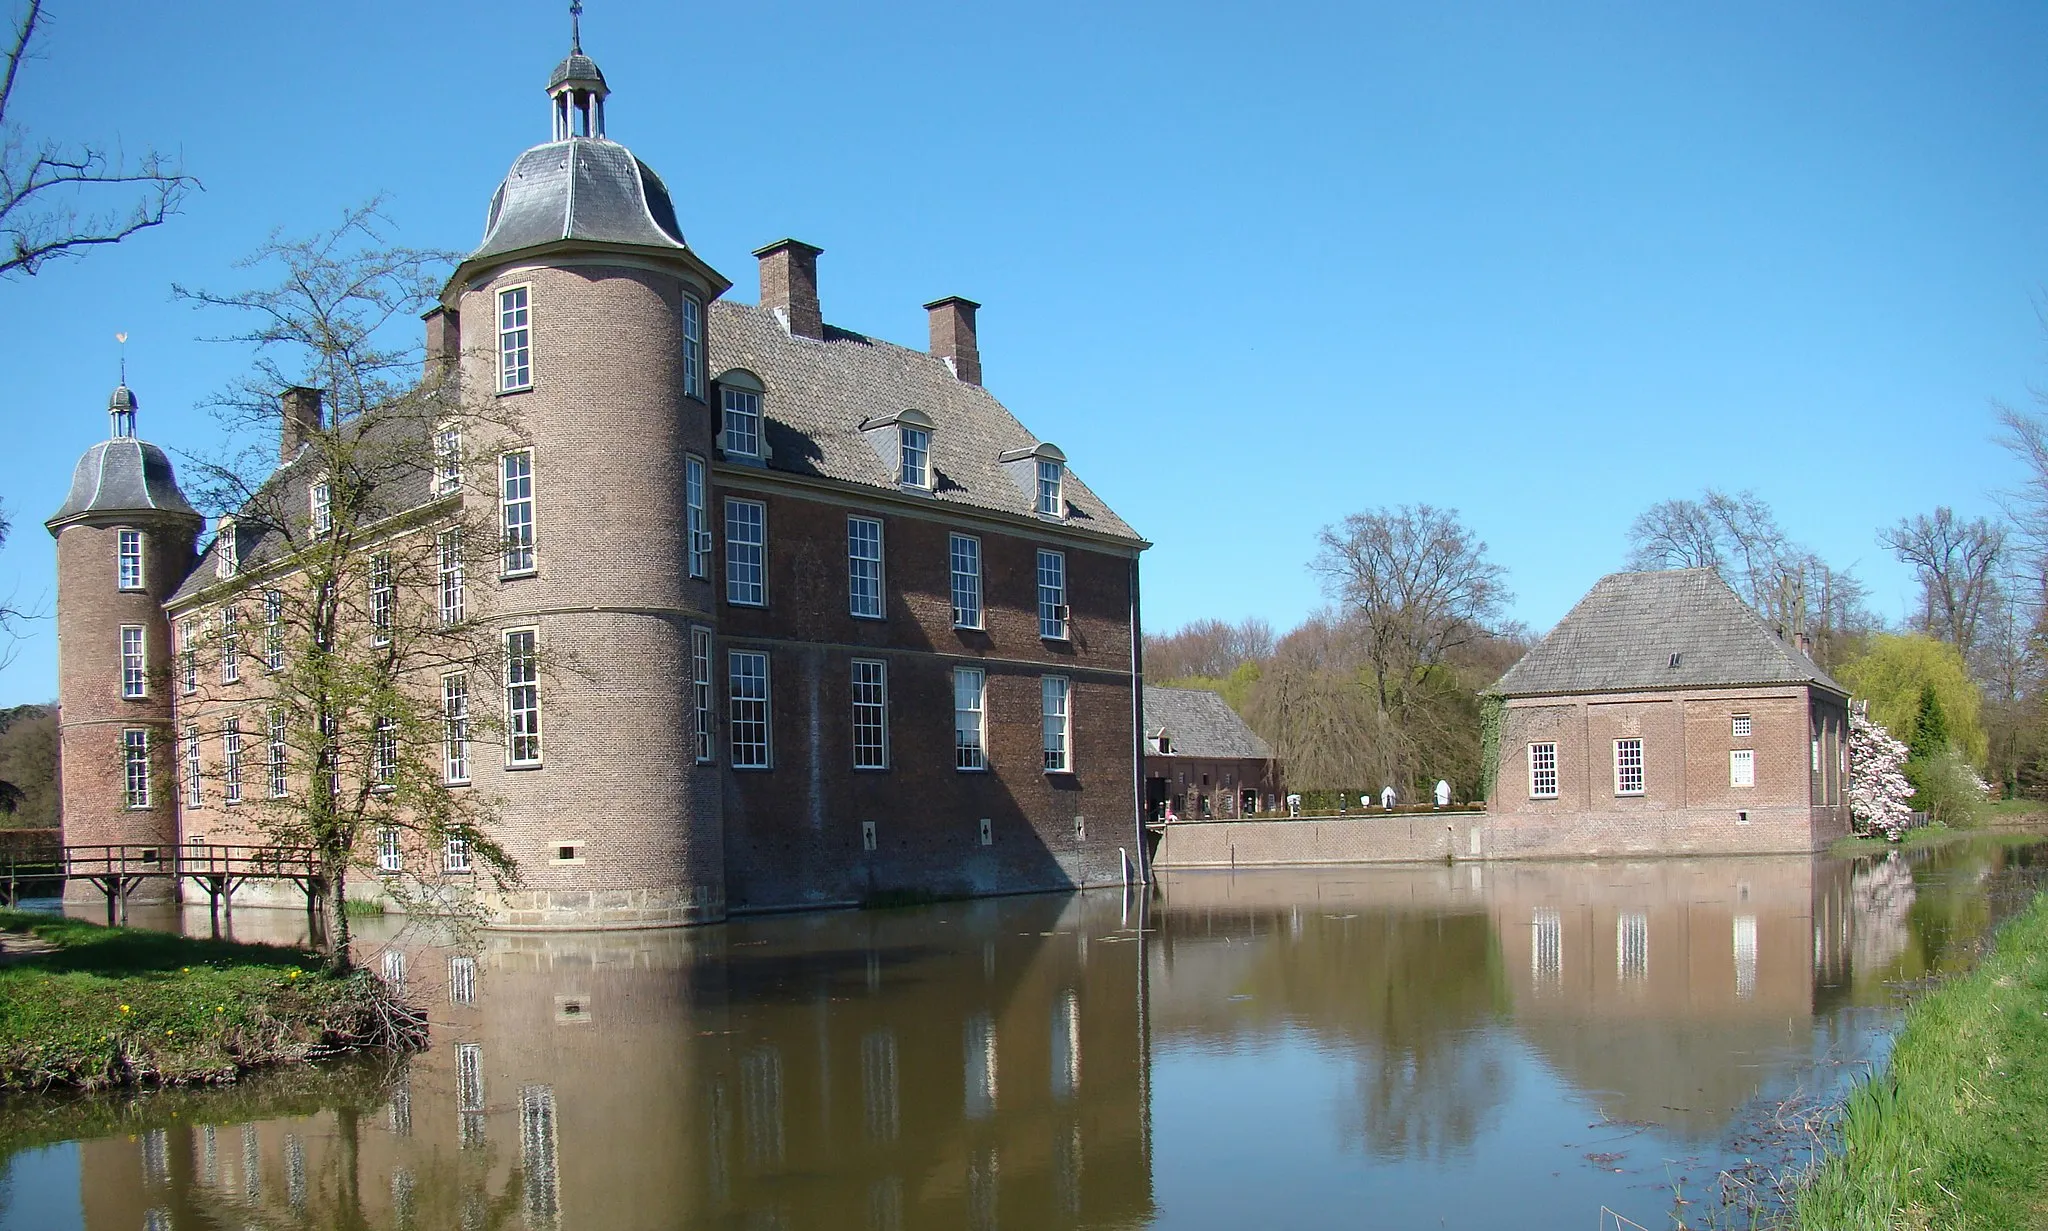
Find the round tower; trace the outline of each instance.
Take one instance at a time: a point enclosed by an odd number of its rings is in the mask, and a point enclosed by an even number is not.
[[[179,489],[171,463],[160,448],[136,438],[137,399],[124,382],[109,400],[110,438],[92,446],[77,463],[68,498],[45,525],[56,539],[62,829],[66,845],[123,845],[159,848],[165,858],[178,839],[171,679],[171,629],[162,604],[191,571],[201,518]],[[174,899],[177,887],[170,878],[150,878],[129,895],[131,903]],[[80,882],[68,890],[84,900],[95,898],[96,891]]]
[[[476,468],[469,490],[499,517],[509,536],[501,562],[474,587],[515,660],[532,644],[539,660],[538,745],[513,737],[473,773],[504,801],[501,842],[519,864],[523,882],[499,905],[497,923],[514,927],[662,926],[714,921],[724,916],[721,784],[713,758],[698,758],[696,678],[716,665],[707,519],[694,553],[687,492],[708,499],[713,436],[706,348],[707,306],[731,285],[687,247],[664,181],[606,133],[606,81],[581,47],[579,35],[548,81],[550,140],[521,153],[491,201],[482,244],[457,268],[442,296],[441,348],[459,351],[462,397],[477,419],[501,426],[468,448]],[[527,712],[502,696],[493,709]]]

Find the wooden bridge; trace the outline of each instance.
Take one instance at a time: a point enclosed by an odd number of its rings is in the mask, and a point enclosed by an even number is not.
[[[0,868],[0,899],[11,905],[30,892],[61,892],[72,881],[88,882],[106,896],[109,926],[126,919],[128,895],[145,880],[168,879],[178,886],[192,881],[207,892],[216,927],[223,912],[232,915],[232,892],[250,881],[289,881],[306,895],[308,913],[318,920],[318,900],[326,885],[315,849],[304,847],[232,845],[194,843],[182,845],[70,845],[7,852]]]

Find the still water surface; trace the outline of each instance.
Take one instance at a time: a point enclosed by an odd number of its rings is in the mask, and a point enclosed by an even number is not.
[[[1879,1058],[1898,1011],[1898,984],[1966,964],[1990,926],[2032,885],[2036,849],[1992,844],[1905,858],[1695,860],[1168,874],[1146,897],[1101,893],[756,920],[685,932],[480,936],[465,945],[372,925],[362,953],[432,1008],[434,1047],[409,1062],[271,1075],[228,1091],[172,1092],[126,1102],[21,1101],[0,1108],[0,1230],[239,1231],[244,1228],[879,1228],[1599,1228],[1603,1205],[1649,1226],[1672,1226],[1673,1194],[1703,1198],[1721,1170],[1798,1161],[1783,1139],[1756,1130],[1783,1103],[1824,1099]],[[244,910],[234,921],[245,939],[288,936],[295,914]]]

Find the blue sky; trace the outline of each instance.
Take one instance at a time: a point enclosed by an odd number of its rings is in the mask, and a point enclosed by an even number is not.
[[[835,324],[922,346],[924,301],[951,293],[979,299],[987,385],[1156,545],[1145,559],[1146,624],[1157,631],[1205,615],[1292,623],[1322,600],[1307,564],[1318,528],[1364,507],[1416,501],[1458,508],[1510,571],[1517,617],[1542,630],[1621,557],[1626,524],[1649,503],[1711,485],[1757,490],[1795,536],[1872,584],[1882,614],[1904,613],[1912,579],[1874,544],[1875,528],[1942,502],[1980,513],[2017,474],[1994,444],[1992,398],[2021,403],[2048,375],[2048,340],[2037,317],[2048,254],[2048,5],[940,4],[688,5],[589,0],[584,42],[613,85],[609,130],[668,178],[690,243],[752,298],[753,247],[787,234],[822,245],[821,300]],[[545,73],[567,48],[565,5],[529,0],[423,5],[52,1],[51,26],[16,107],[33,132],[174,150],[207,187],[170,226],[0,290],[0,494],[17,523],[0,557],[0,594],[53,599],[53,547],[42,529],[81,450],[100,437],[122,329],[145,436],[176,450],[205,451],[216,429],[197,404],[246,365],[168,286],[239,286],[230,263],[275,227],[303,234],[380,191],[406,243],[461,249],[477,242],[488,196],[518,151],[546,137]],[[46,621],[0,679],[0,705],[54,695],[54,634]]]

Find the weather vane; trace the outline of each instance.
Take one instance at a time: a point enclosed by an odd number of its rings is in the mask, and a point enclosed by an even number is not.
[[[580,38],[580,19],[583,9],[581,0],[573,0],[568,7],[572,18],[572,52],[581,53]]]
[[[125,385],[125,346],[129,335],[125,332],[119,332],[115,335],[117,341],[120,345],[120,384]]]

